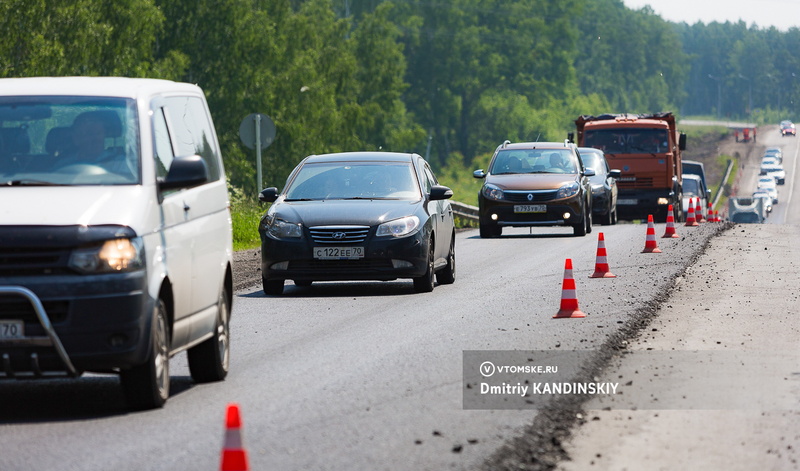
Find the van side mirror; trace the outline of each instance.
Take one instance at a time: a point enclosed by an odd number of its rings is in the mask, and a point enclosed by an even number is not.
[[[190,156],[176,157],[172,162],[166,177],[158,181],[158,187],[161,192],[195,187],[205,183],[209,180],[207,167],[205,161],[198,155],[192,155]]]
[[[567,140],[572,143],[574,143],[574,134],[573,132],[569,132],[567,135]]]
[[[486,174],[483,169],[478,169],[473,172],[473,177],[477,179],[482,179],[486,177]]]
[[[609,177],[616,179],[619,179],[621,176],[621,170],[617,169],[613,169],[608,172]]]

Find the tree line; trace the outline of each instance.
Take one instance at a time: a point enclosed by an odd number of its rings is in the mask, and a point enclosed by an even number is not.
[[[289,172],[305,155],[350,150],[412,151],[427,156],[434,166],[469,165],[492,151],[503,140],[562,140],[578,115],[609,112],[650,112],[670,110],[686,114],[770,119],[791,118],[798,92],[800,29],[783,32],[740,23],[676,24],[663,20],[650,9],[631,10],[617,0],[6,0],[0,3],[0,77],[51,75],[114,75],[161,78],[196,83],[206,91],[233,185],[253,192],[263,186],[281,186]],[[255,183],[255,156],[238,141],[239,122],[253,111],[268,114],[276,124],[277,137],[264,154],[264,182]]]

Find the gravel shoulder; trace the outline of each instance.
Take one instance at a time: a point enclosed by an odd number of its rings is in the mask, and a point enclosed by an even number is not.
[[[597,400],[586,405],[581,425],[563,447],[568,458],[559,464],[558,470],[691,469],[798,469],[800,441],[800,373],[797,340],[800,329],[800,319],[796,312],[800,276],[794,268],[800,261],[800,248],[775,242],[797,240],[800,227],[780,225],[737,225],[712,240],[707,250],[687,272],[649,326],[614,361],[603,377],[621,381],[630,399],[639,399],[634,409],[620,401]],[[707,361],[691,362],[700,351]],[[742,280],[742,270],[748,274],[748,281]]]

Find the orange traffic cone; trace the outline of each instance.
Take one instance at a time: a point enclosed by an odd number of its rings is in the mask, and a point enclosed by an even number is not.
[[[222,453],[220,471],[248,471],[249,469],[246,451],[243,447],[241,431],[241,420],[238,404],[232,403],[228,405],[226,415],[226,428]]]
[[[713,214],[714,210],[713,209],[712,203],[710,200],[707,205],[706,218],[707,222],[715,222],[714,219]]]
[[[666,224],[666,229],[664,234],[661,238],[677,238],[681,237],[677,234],[674,222],[674,212],[673,205],[669,205],[668,208]]]
[[[722,220],[719,214],[718,210],[714,210],[714,222],[722,222]]]
[[[552,318],[583,318],[587,316],[579,310],[576,294],[576,286],[572,271],[572,259],[566,259],[564,277],[562,287],[562,296],[560,306],[560,310]]]
[[[598,243],[595,268],[595,272],[588,277],[593,278],[613,278],[617,276],[610,272],[609,265],[607,261],[607,254],[604,239],[604,233],[600,232],[598,235]]]
[[[686,221],[685,226],[699,226],[695,218],[695,212],[694,207],[693,198],[690,198],[688,206],[688,213]]]
[[[697,198],[696,201],[695,216],[698,223],[702,222],[706,222],[704,217],[703,210],[701,203],[700,198]]]
[[[648,215],[648,224],[646,236],[646,242],[645,247],[642,253],[661,253],[661,250],[658,248],[655,234],[655,230],[654,223],[652,215]]]

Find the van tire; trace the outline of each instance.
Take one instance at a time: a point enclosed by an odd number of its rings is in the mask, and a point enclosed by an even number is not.
[[[188,350],[188,364],[191,376],[196,383],[204,383],[224,380],[227,375],[229,367],[230,341],[230,306],[227,291],[224,287],[220,294],[213,337]]]
[[[142,410],[159,408],[163,407],[169,396],[170,377],[169,372],[169,330],[167,320],[167,311],[165,302],[159,297],[156,301],[153,311],[149,338],[150,342],[147,360],[142,364],[120,372],[121,385],[128,405],[135,410]]]

